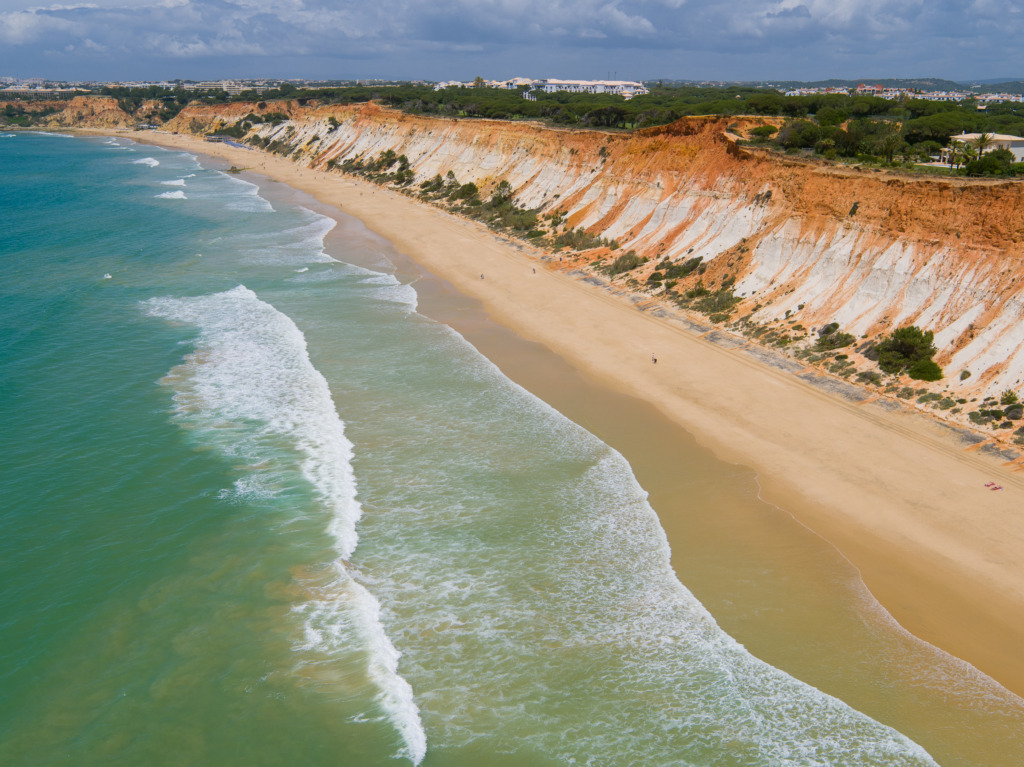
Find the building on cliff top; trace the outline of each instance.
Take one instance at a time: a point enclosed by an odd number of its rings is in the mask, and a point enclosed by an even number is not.
[[[1007,149],[1013,154],[1016,162],[1024,162],[1024,137],[1001,134],[987,134],[989,142],[983,154],[1000,149]],[[950,137],[950,146],[943,149],[941,155],[941,162],[949,162],[949,156],[953,149],[953,143],[965,144],[976,146],[979,139],[983,134],[977,133],[964,133]]]

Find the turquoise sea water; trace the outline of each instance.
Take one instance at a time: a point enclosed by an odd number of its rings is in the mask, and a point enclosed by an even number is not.
[[[416,289],[396,278],[384,244],[351,221],[337,222],[285,199],[268,202],[255,185],[202,165],[192,156],[111,139],[22,134],[0,138],[4,234],[0,262],[0,417],[3,422],[0,532],[0,763],[16,765],[665,765],[932,765],[925,751],[905,737],[751,656],[725,633],[672,572],[665,536],[627,462],[618,453],[516,385],[451,329],[418,313]]]

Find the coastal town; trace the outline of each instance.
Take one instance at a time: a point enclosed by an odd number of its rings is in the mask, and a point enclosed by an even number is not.
[[[984,109],[987,104],[996,103],[1021,103],[1024,99],[1022,93],[994,92],[981,92],[969,89],[951,90],[925,90],[902,87],[887,87],[881,84],[861,83],[852,88],[831,86],[796,88],[786,90],[784,96],[806,96],[823,94],[860,95],[874,96],[888,100],[898,101],[908,99],[920,99],[928,101],[959,102],[975,99],[979,109]]]
[[[535,92],[555,93],[607,94],[620,96],[626,100],[648,93],[659,81],[562,79],[552,77],[532,78],[528,77],[435,81],[421,80],[401,81],[379,80],[237,79],[186,80],[63,81],[5,76],[0,78],[0,97],[41,98],[66,98],[98,92],[105,88],[157,88],[169,90],[179,89],[190,92],[222,92],[234,97],[250,91],[257,95],[287,83],[297,88],[354,85],[393,85],[397,84],[431,86],[436,90],[459,88],[489,88],[522,91],[526,99],[535,98]],[[777,88],[770,84],[730,83],[693,81],[693,87],[712,88],[749,85],[771,91],[776,90],[788,96],[842,95],[857,96],[871,96],[894,101],[913,99],[941,102],[974,102],[980,111],[992,104],[1024,102],[1024,90],[1019,82],[1002,84],[1008,86],[1019,86],[1014,90],[1000,90],[978,85],[952,89],[927,89],[905,86],[895,86],[866,82],[849,85],[812,86]]]

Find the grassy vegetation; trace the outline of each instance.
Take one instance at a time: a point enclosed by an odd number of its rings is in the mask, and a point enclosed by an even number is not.
[[[415,175],[406,156],[396,154],[393,150],[389,149],[382,152],[376,157],[366,158],[362,156],[348,159],[339,164],[336,160],[330,160],[327,164],[330,169],[339,168],[348,173],[362,176],[378,183],[393,184],[402,187],[408,186],[414,179]],[[477,193],[475,185],[470,185],[472,189],[463,190],[463,197],[473,196]],[[457,194],[459,188],[445,190],[451,195]],[[252,142],[259,144],[258,139]]]
[[[718,289],[713,291],[708,289],[702,282],[698,282],[694,287],[688,290],[681,295],[675,295],[675,301],[679,307],[699,312],[708,316],[713,322],[724,323],[732,320],[732,313],[736,306],[743,299],[733,294],[731,281],[727,281]]]
[[[511,185],[505,180],[498,183],[490,197],[485,200],[481,198],[478,186],[471,182],[461,184],[451,170],[444,177],[438,175],[422,182],[415,188],[410,187],[415,177],[406,155],[398,155],[392,150],[385,150],[376,157],[366,158],[361,157],[351,158],[339,163],[335,160],[329,161],[327,166],[367,178],[377,183],[390,184],[416,194],[420,199],[444,206],[460,214],[483,222],[493,229],[528,239],[534,239],[543,235],[543,231],[537,229],[539,218],[536,210],[524,209],[515,204]]]
[[[626,253],[618,256],[613,262],[599,269],[608,275],[613,276],[627,272],[637,268],[646,261],[638,256],[635,251],[631,250]]]
[[[703,274],[702,257],[696,257],[682,262],[674,262],[668,259],[664,259],[658,263],[655,270],[648,278],[648,282],[657,285],[667,281],[672,282],[686,277],[695,272]]]
[[[588,232],[582,228],[576,229],[567,229],[551,238],[549,243],[554,250],[566,249],[579,251],[612,245],[608,241]],[[614,249],[618,249],[618,244],[614,243]],[[624,269],[620,271],[628,271]]]
[[[850,346],[856,341],[853,335],[839,331],[839,324],[836,322],[832,322],[823,327],[819,332],[819,337],[814,346],[815,350],[821,352],[830,351]]]
[[[210,135],[219,136],[225,136],[237,139],[241,139],[245,137],[253,126],[248,122],[244,121],[229,125],[223,125],[212,131]]]
[[[38,110],[31,110],[20,104],[8,103],[0,113],[0,124],[18,127],[27,127],[42,123],[45,118],[57,112],[56,108],[48,107]]]

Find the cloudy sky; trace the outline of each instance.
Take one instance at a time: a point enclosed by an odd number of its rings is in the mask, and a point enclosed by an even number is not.
[[[0,0],[0,76],[64,79],[117,79],[259,77],[461,79],[524,76],[760,80],[932,76],[958,80],[1024,77],[1024,4],[1019,0],[103,0],[32,6],[24,0]]]

